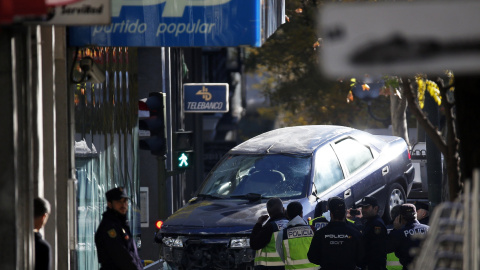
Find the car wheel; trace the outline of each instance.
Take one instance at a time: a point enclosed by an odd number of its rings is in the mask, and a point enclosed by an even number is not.
[[[387,221],[392,221],[391,211],[394,206],[399,205],[406,203],[406,196],[405,192],[403,188],[400,184],[396,183],[394,183],[390,186],[387,199],[384,214],[384,219]]]

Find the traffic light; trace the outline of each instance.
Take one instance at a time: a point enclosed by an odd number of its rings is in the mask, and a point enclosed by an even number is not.
[[[193,167],[194,159],[194,153],[193,149],[194,145],[194,139],[193,135],[194,135],[192,131],[178,131],[174,133],[173,143],[174,147],[174,155],[173,157],[176,170],[184,170],[189,169]]]
[[[139,101],[139,148],[143,150],[150,150],[153,156],[164,156],[166,152],[165,125],[164,100],[164,94],[157,92],[151,92],[148,98]]]

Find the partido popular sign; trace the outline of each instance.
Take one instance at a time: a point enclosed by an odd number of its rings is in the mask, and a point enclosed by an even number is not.
[[[112,0],[112,13],[111,24],[80,27],[70,27],[69,45],[76,46],[94,45],[99,46],[149,46],[172,47],[226,46],[238,46],[242,45],[261,46],[261,33],[263,16],[261,10],[265,1],[255,0]]]

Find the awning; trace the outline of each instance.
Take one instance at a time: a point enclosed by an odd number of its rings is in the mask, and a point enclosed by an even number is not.
[[[22,22],[26,20],[37,20],[42,17],[47,17],[49,12],[49,7],[69,4],[81,1],[82,0],[0,0],[0,24],[10,24],[16,22]]]

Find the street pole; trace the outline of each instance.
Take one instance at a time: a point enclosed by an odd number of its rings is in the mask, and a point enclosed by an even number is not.
[[[428,196],[432,209],[441,202],[442,186],[442,171],[441,154],[440,150],[436,147],[434,143],[430,137],[426,136],[427,168],[428,190]],[[425,106],[424,110],[429,120],[435,127],[439,127],[439,108],[432,97],[428,94],[425,94]]]

